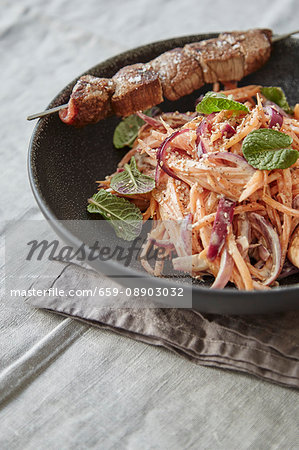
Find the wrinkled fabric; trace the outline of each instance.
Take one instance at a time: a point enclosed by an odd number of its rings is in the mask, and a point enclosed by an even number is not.
[[[202,314],[197,311],[189,309],[174,309],[142,308],[138,309],[126,308],[104,308],[96,307],[88,302],[88,298],[81,299],[77,298],[73,299],[62,297],[44,298],[36,297],[29,302],[36,307],[44,308],[74,317],[92,325],[111,330],[123,335],[152,344],[164,347],[199,364],[236,370],[255,375],[266,380],[292,387],[299,387],[299,312],[291,312],[262,316],[222,316]],[[104,277],[100,279],[97,273],[74,265],[69,265],[61,274],[54,284],[55,288],[67,290],[74,286],[74,280],[78,280],[83,276],[91,290],[100,284],[103,288],[118,286],[113,281]],[[40,280],[36,280],[35,285],[41,288]]]

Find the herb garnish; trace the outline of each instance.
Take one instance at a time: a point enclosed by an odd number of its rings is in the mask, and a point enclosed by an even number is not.
[[[153,190],[155,186],[155,180],[148,176],[141,173],[137,168],[137,167],[134,155],[131,159],[130,164],[124,164],[124,171],[118,173],[112,177],[110,185],[113,190],[119,193],[128,195],[129,194],[140,194],[149,192]]]
[[[275,87],[271,86],[269,87],[265,87],[261,88],[261,93],[269,100],[275,103],[276,104],[281,108],[288,114],[292,114],[293,112],[288,103],[285,95],[283,90],[279,87]]]
[[[196,111],[205,114],[210,114],[214,112],[218,112],[223,110],[238,111],[245,112],[249,112],[248,108],[243,104],[236,101],[230,98],[223,94],[210,91],[210,92],[206,93],[201,102],[196,105]]]
[[[110,222],[114,229],[117,236],[128,241],[134,240],[140,234],[142,226],[142,214],[137,206],[125,199],[112,194],[102,189],[101,189],[88,200],[89,204],[87,210],[91,213],[100,213],[104,218]]]
[[[144,123],[144,121],[137,115],[133,114],[125,118],[116,126],[113,137],[113,143],[115,148],[120,149],[127,146],[131,148],[135,140],[138,135],[139,130]],[[152,108],[143,112],[148,116],[152,116]]]
[[[263,128],[261,129],[255,130],[249,133],[244,140],[242,146],[243,155],[250,165],[257,169],[262,170],[284,169],[289,167],[295,163],[299,156],[299,151],[289,148],[293,140],[289,135],[275,130]]]

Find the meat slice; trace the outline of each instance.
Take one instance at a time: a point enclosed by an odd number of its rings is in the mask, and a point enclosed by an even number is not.
[[[219,81],[223,82],[230,81],[239,81],[244,75],[244,56],[240,49],[240,45],[232,45],[225,40],[221,40],[214,38],[216,39],[210,39],[205,41],[197,42],[185,45],[184,49],[188,56],[195,59],[201,66],[205,83],[213,83]]]
[[[65,123],[79,127],[83,126],[89,123],[95,123],[112,114],[112,110],[110,104],[110,100],[114,90],[114,83],[111,79],[103,78],[99,78],[89,75],[85,75],[80,78],[74,87],[68,104],[68,108],[60,111],[59,114],[61,120]]]
[[[163,94],[166,98],[173,101],[183,96],[187,95],[200,88],[204,83],[202,70],[199,64],[195,58],[190,58],[188,54],[181,48],[176,48],[162,54],[150,62],[149,64],[158,74],[162,84]]]
[[[271,50],[272,31],[268,29],[254,29],[244,32],[238,31],[227,33],[222,33],[218,36],[219,41],[225,42],[228,45],[232,46],[232,48],[239,46],[239,48],[244,57],[244,76],[257,70],[267,61],[270,56]]]
[[[157,74],[146,64],[139,63],[133,65],[127,66],[119,70],[112,78],[115,84],[115,91],[112,97],[111,102],[112,108],[115,114],[124,117],[132,114],[139,110],[144,110],[160,103],[163,101],[162,89],[161,82]]]

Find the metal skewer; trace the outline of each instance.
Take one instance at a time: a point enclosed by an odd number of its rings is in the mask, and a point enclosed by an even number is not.
[[[27,118],[28,121],[40,118],[45,116],[50,115],[68,107],[68,104],[64,104],[41,112],[30,115]],[[284,34],[278,36],[273,38],[272,41],[274,43],[287,38],[295,34],[299,34],[299,30],[297,30],[292,32]]]
[[[57,112],[68,107],[68,104],[64,104],[41,112],[30,115],[27,118],[28,121],[32,120],[49,115]]]
[[[273,43],[274,41],[274,43],[287,38],[295,34],[298,34],[299,32],[299,30],[297,30],[292,32],[284,34],[283,34],[273,38],[272,41]]]

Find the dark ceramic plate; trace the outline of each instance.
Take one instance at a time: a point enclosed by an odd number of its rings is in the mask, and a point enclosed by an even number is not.
[[[90,218],[86,211],[86,200],[95,192],[95,180],[103,179],[105,175],[113,172],[125,151],[114,150],[112,142],[113,131],[119,120],[116,116],[78,130],[63,124],[55,114],[39,121],[34,130],[29,149],[29,175],[33,193],[40,208],[46,218],[50,220],[57,233],[68,243],[79,244],[80,237],[60,221],[67,220],[85,220]],[[194,308],[204,312],[237,314],[262,313],[295,309],[299,308],[299,279],[294,276],[286,279],[281,287],[262,292],[244,292],[229,288],[217,291],[209,290],[207,286],[194,283],[192,288]],[[284,89],[291,104],[298,102],[299,65],[298,64],[299,40],[291,39],[275,43],[270,60],[261,70],[243,79],[240,85],[252,84],[279,85]],[[99,64],[86,72],[95,76],[110,77],[123,66],[138,62],[147,62],[167,50],[188,43],[216,36],[216,34],[187,36],[163,41],[140,47],[121,54]],[[194,109],[194,100],[201,94],[209,90],[210,86],[204,86],[202,89],[175,102],[165,101],[160,107],[165,111],[185,111]],[[67,102],[76,79],[59,93],[48,107],[53,107]],[[142,286],[170,286],[169,281],[152,277],[142,280]],[[96,269],[108,275],[117,262],[97,262]],[[118,268],[123,275],[138,275],[138,269]]]

